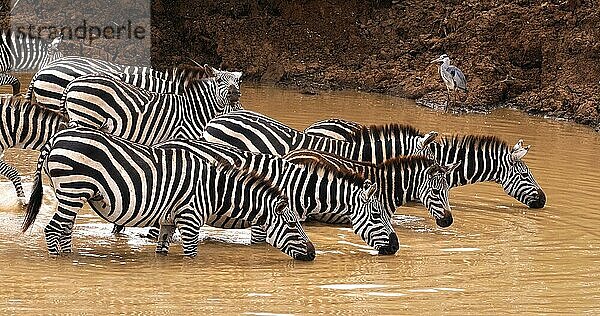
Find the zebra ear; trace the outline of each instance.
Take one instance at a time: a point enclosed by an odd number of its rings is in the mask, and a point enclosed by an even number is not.
[[[216,77],[217,70],[210,66],[211,65],[205,64],[204,66],[205,76],[206,78],[215,77]]]
[[[275,212],[276,214],[281,215],[283,214],[285,210],[288,206],[288,202],[287,199],[283,198],[280,198],[276,203]]]
[[[451,164],[448,164],[442,167],[442,170],[446,173],[450,173],[454,171],[455,169],[461,165],[462,161],[460,161],[460,160],[456,162]]]
[[[521,138],[515,145],[511,151],[511,157],[514,161],[518,161],[522,159],[528,152],[529,148],[530,150],[531,145],[529,145],[525,147],[521,146],[523,145],[523,141]]]
[[[363,195],[364,199],[368,201],[369,200],[373,197],[374,194],[377,190],[377,184],[375,183],[373,183],[369,180],[365,180],[364,184],[363,185]]]
[[[437,138],[438,134],[436,131],[430,131],[430,132],[419,138],[417,142],[417,147],[418,149],[422,149],[429,145],[431,143]]]
[[[445,173],[445,171],[443,167],[441,166],[436,162],[437,163],[434,163],[426,169],[426,172],[429,177],[432,177],[437,174],[441,173]]]

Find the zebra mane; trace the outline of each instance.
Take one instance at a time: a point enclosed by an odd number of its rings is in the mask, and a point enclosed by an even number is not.
[[[285,196],[279,187],[275,186],[272,181],[266,178],[259,174],[254,170],[250,168],[246,167],[238,167],[230,163],[226,160],[222,158],[216,158],[216,168],[224,172],[227,177],[235,179],[239,182],[243,182],[246,180],[254,180],[255,183],[266,188],[266,193],[275,195],[285,197]]]
[[[205,68],[203,67],[183,65],[171,69],[171,70],[166,72],[167,76],[167,80],[173,81],[181,85],[185,88],[187,88],[193,83],[207,78],[206,75]]]
[[[32,104],[29,100],[19,97],[11,96],[4,98],[1,99],[0,102],[3,107],[8,106],[6,107],[17,108],[22,108],[31,106]]]
[[[360,140],[373,135],[377,136],[376,139],[388,139],[392,135],[396,136],[393,138],[398,139],[400,135],[417,135],[421,136],[422,134],[418,129],[413,126],[404,124],[390,123],[391,124],[377,125],[361,125],[350,137],[350,141],[360,141]]]
[[[52,115],[53,114],[59,116],[63,116],[59,112],[43,105],[38,103],[32,102],[31,101],[21,97],[9,96],[9,97],[0,99],[0,103],[2,107],[8,107],[12,108],[16,110],[33,109],[37,109],[43,112],[47,112]]]
[[[411,167],[421,166],[428,167],[435,164],[436,162],[422,155],[409,155],[407,156],[399,156],[385,160],[385,161],[377,165],[379,168],[392,167],[397,167],[401,168],[406,167],[412,168]]]
[[[318,160],[312,159],[307,158],[307,159],[302,158],[300,159],[294,160],[294,164],[299,164],[305,166],[312,172],[317,172],[321,171],[328,172],[342,179],[350,182],[357,185],[362,185],[366,179],[360,174],[349,170],[343,169],[339,169],[335,166],[328,162],[320,158]]]
[[[442,137],[439,142],[442,146],[463,147],[478,149],[485,145],[492,148],[506,148],[507,150],[510,148],[507,142],[495,136],[487,135],[452,135],[454,136]]]

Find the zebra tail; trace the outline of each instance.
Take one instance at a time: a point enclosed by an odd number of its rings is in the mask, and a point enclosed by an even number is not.
[[[27,231],[35,221],[41,207],[43,194],[42,179],[42,174],[43,164],[46,158],[50,152],[50,139],[44,146],[41,151],[38,161],[33,185],[23,224],[22,225],[22,231],[23,233]]]
[[[71,83],[69,83],[65,88],[62,93],[61,99],[59,104],[59,108],[61,113],[63,116],[68,117],[68,115],[66,106],[67,100],[67,95],[71,88]]]

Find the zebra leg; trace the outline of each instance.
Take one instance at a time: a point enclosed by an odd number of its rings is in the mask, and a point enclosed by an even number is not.
[[[113,235],[115,235],[119,234],[123,231],[125,227],[124,226],[115,224],[113,227],[112,232]]]
[[[193,208],[189,208],[177,213],[175,219],[175,223],[180,232],[182,240],[183,251],[185,256],[194,257],[197,255],[198,244],[199,240],[199,234],[200,228],[204,223],[204,219],[200,217],[198,213]]]
[[[74,224],[77,213],[84,205],[83,198],[77,196],[72,194],[65,194],[57,189],[56,194],[58,202],[57,210],[52,218],[45,228],[44,231],[48,250],[51,255],[58,255],[60,251],[65,252],[71,252],[72,229]]]
[[[252,226],[251,229],[251,244],[257,244],[264,243],[266,242],[267,234],[265,230],[262,227],[258,226]]]
[[[8,178],[13,184],[15,188],[17,195],[20,199],[25,197],[22,185],[21,178],[18,171],[12,166],[7,163],[2,159],[0,157],[0,174]]]
[[[165,254],[166,256],[167,252],[168,254],[169,244],[175,231],[175,225],[160,225],[160,230],[158,236],[158,240],[157,244],[156,253]]]
[[[160,232],[159,228],[153,227],[151,228],[150,228],[147,234],[143,236],[143,237],[154,240],[158,240],[159,234],[160,236]]]

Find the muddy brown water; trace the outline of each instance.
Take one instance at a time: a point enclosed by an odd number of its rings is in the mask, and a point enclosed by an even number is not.
[[[329,314],[473,314],[526,313],[600,314],[600,234],[597,228],[600,223],[600,136],[587,127],[527,115],[515,110],[503,109],[487,114],[448,114],[416,106],[413,101],[387,96],[354,92],[325,92],[315,96],[302,95],[296,91],[263,86],[244,85],[242,97],[246,108],[264,113],[300,130],[317,120],[338,116],[367,124],[394,122],[411,123],[424,131],[435,130],[445,134],[494,134],[513,144],[520,138],[533,147],[524,159],[545,191],[548,199],[546,207],[539,210],[529,209],[504,194],[500,186],[491,182],[452,189],[450,195],[455,221],[450,228],[439,229],[421,205],[398,208],[394,221],[402,249],[394,256],[375,256],[348,228],[312,225],[305,229],[318,250],[315,262],[295,262],[269,245],[249,246],[249,232],[241,230],[220,231],[206,228],[197,259],[183,258],[180,245],[174,245],[167,257],[154,255],[154,244],[137,236],[140,230],[128,229],[124,235],[111,236],[111,226],[87,209],[79,214],[73,237],[75,253],[57,258],[48,256],[42,230],[56,206],[48,186],[42,211],[32,232],[19,234],[22,214],[10,183],[4,178],[0,184],[0,314],[85,313],[179,314],[184,312],[255,315],[324,313]],[[9,150],[4,157],[23,173],[28,192],[38,154],[34,151]]]

